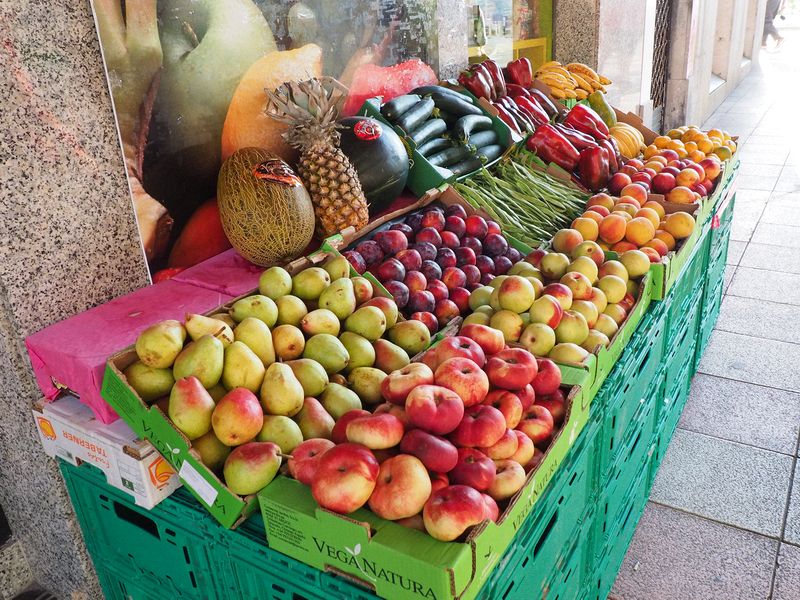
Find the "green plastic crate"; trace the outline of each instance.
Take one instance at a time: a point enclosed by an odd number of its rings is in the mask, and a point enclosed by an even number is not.
[[[711,334],[716,324],[720,312],[723,293],[724,281],[720,280],[716,285],[714,290],[707,288],[704,297],[698,330],[696,352],[695,357],[695,372],[710,339]]]
[[[705,282],[705,274],[708,262],[708,250],[710,239],[709,230],[706,230],[701,237],[692,256],[685,266],[678,279],[665,300],[667,315],[667,330],[666,343],[668,348],[674,346],[675,339],[679,332],[681,324],[685,319],[685,314],[697,297],[702,295],[703,286]]]

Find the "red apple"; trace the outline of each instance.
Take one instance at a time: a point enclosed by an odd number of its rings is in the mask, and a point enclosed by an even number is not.
[[[381,383],[381,391],[384,399],[394,404],[401,405],[405,405],[408,394],[416,387],[422,385],[428,385],[434,383],[434,373],[426,364],[420,363],[410,363],[404,367],[389,374]]]
[[[469,359],[461,357],[452,357],[440,363],[435,372],[434,381],[437,385],[453,390],[462,400],[466,408],[482,402],[489,390],[489,380],[487,375],[478,364]]]
[[[478,448],[490,458],[494,460],[508,459],[516,453],[519,443],[518,438],[513,429],[507,429],[502,436],[493,446]]]
[[[389,520],[396,520],[413,516],[421,511],[431,494],[431,483],[429,475],[422,462],[416,457],[406,454],[401,454],[383,462],[380,467],[375,487],[369,499],[369,507],[377,516]]]
[[[537,364],[538,370],[536,378],[532,382],[533,388],[537,395],[545,395],[552,394],[558,390],[561,384],[562,376],[560,369],[553,360],[545,359],[537,359]]]
[[[552,437],[554,426],[554,421],[550,412],[543,406],[535,404],[527,410],[522,421],[518,424],[517,429],[526,434],[537,447],[544,449],[549,443]]]
[[[329,450],[335,446],[334,442],[330,440],[321,438],[311,438],[298,445],[291,453],[291,458],[287,460],[289,475],[304,484],[310,486],[322,456]]]
[[[420,459],[427,469],[436,473],[446,473],[454,468],[458,460],[457,448],[445,438],[431,434],[420,429],[413,429],[405,433],[400,445],[401,450],[405,453],[413,455]]]
[[[311,485],[312,495],[321,507],[342,514],[349,514],[365,504],[375,488],[379,470],[379,463],[370,450],[358,444],[346,443],[332,448],[325,453],[319,463]]]
[[[470,527],[481,523],[486,517],[488,511],[485,502],[481,493],[470,487],[463,485],[452,485],[432,493],[423,510],[423,518],[426,531],[434,538],[441,541],[451,541],[456,539],[460,536]]]
[[[358,418],[371,416],[371,412],[360,409],[352,409],[342,415],[336,422],[331,432],[331,440],[336,444],[344,443],[347,441],[346,428],[350,421]]]
[[[493,482],[495,477],[495,465],[493,461],[476,448],[458,448],[458,464],[448,474],[451,483],[469,486],[479,491],[483,491],[489,488]]]
[[[563,423],[566,413],[566,403],[563,394],[559,389],[555,393],[548,395],[538,396],[536,400],[536,405],[545,407],[550,413],[553,418],[554,424],[555,426],[559,426]]]
[[[497,409],[503,414],[508,428],[513,429],[520,422],[523,412],[523,408],[522,403],[516,393],[500,389],[490,391],[482,402]]]
[[[493,521],[491,522],[496,522],[499,517],[499,510],[498,506],[496,502],[492,497],[485,493],[481,493],[485,506],[485,513],[484,518]]]
[[[496,463],[496,475],[492,485],[488,488],[487,492],[494,500],[504,500],[511,497],[521,489],[525,483],[526,479],[526,472],[522,465],[512,460],[498,460]]]
[[[487,362],[486,369],[489,380],[494,387],[511,390],[522,389],[536,377],[538,368],[535,357],[527,351],[519,348],[508,348],[490,357]]]
[[[485,357],[500,352],[505,346],[505,342],[503,334],[498,330],[484,325],[471,323],[463,325],[460,331],[460,336],[466,337],[476,342],[483,351]],[[485,364],[485,358],[483,362],[476,361],[481,365]]]
[[[526,466],[534,456],[535,451],[535,447],[532,441],[524,432],[517,430],[514,431],[518,441],[518,446],[516,452],[509,458],[524,466]]]
[[[360,444],[373,450],[378,450],[391,448],[399,444],[403,437],[404,431],[403,423],[395,415],[385,413],[353,419],[346,427],[346,434],[349,442]]]
[[[465,447],[489,447],[497,443],[504,434],[507,428],[504,416],[498,409],[488,405],[476,405],[467,409],[461,423],[450,435],[450,439],[456,446]]]
[[[443,435],[451,432],[459,425],[464,414],[464,404],[460,397],[450,389],[435,385],[417,385],[407,396],[405,406],[411,424],[434,434]]]
[[[376,406],[373,411],[372,415],[389,414],[395,416],[403,424],[404,430],[410,429],[410,423],[404,407],[399,405],[393,404],[388,402],[384,402]]]

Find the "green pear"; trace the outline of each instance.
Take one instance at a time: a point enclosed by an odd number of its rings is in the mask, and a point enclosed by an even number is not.
[[[236,322],[240,322],[249,317],[257,318],[265,322],[268,327],[273,327],[277,320],[278,311],[277,306],[271,298],[261,295],[253,295],[236,301],[230,309],[230,313],[232,317]]]
[[[333,255],[324,263],[323,267],[329,274],[331,281],[334,281],[343,278],[349,278],[350,274],[350,263],[343,255]]]
[[[310,312],[304,316],[300,323],[300,326],[305,334],[311,336],[321,333],[325,333],[337,336],[339,333],[341,324],[339,318],[331,311],[326,308],[320,308]]]
[[[191,376],[197,377],[207,390],[218,384],[222,375],[224,360],[224,346],[219,339],[211,335],[205,335],[195,342],[188,344],[175,360],[173,367],[173,374],[176,380]]]
[[[366,365],[373,366],[387,373],[400,369],[409,364],[409,357],[404,349],[389,341],[382,338],[375,341],[373,345],[375,353],[375,358],[374,365]]]
[[[389,340],[402,348],[412,357],[418,353],[426,349],[431,343],[430,332],[425,324],[420,321],[414,320],[409,320],[396,323],[394,327],[389,330],[388,335]]]
[[[278,311],[277,325],[282,325],[286,324],[295,326],[299,326],[303,317],[309,312],[303,300],[293,295],[286,295],[275,300]]]
[[[470,324],[479,324],[489,326],[491,319],[491,315],[481,312],[475,312],[465,317],[463,321],[463,325]]]
[[[292,416],[298,412],[302,406],[304,397],[304,390],[302,385],[295,375],[291,367],[283,363],[273,363],[267,369],[261,386],[260,397],[262,406],[267,414],[277,415]]]
[[[318,267],[310,267],[294,275],[292,290],[295,295],[303,300],[309,301],[318,299],[326,287],[330,284],[331,280],[329,273],[322,268]]]
[[[324,390],[329,382],[329,378],[328,374],[320,363],[310,359],[302,358],[303,359],[292,360],[287,363],[303,387],[305,397],[306,396],[318,397]]]
[[[353,285],[354,293],[356,300],[357,307],[373,298],[374,291],[372,283],[368,279],[358,276],[351,279]]]
[[[349,353],[343,344],[335,336],[328,334],[318,334],[313,336],[306,341],[303,357],[317,361],[323,366],[328,374],[340,372],[346,367],[350,359]]]
[[[248,389],[252,392],[257,393],[263,381],[265,370],[263,362],[247,345],[239,341],[235,341],[224,350],[224,364],[222,376],[222,384],[229,390],[241,387]]]
[[[397,322],[399,314],[398,306],[392,297],[375,296],[364,304],[364,306],[371,306],[379,308],[384,313],[386,321],[386,329],[391,328]]]
[[[364,404],[375,404],[380,403],[383,399],[381,391],[381,385],[387,374],[381,370],[371,367],[359,367],[350,372],[348,376],[348,382],[351,388],[359,397]]]
[[[197,378],[191,376],[177,380],[170,394],[168,411],[169,417],[173,423],[188,439],[193,440],[207,434],[211,429],[211,420],[215,405],[210,395]]]
[[[155,368],[167,368],[171,367],[182,350],[186,335],[186,331],[183,325],[177,320],[165,320],[147,328],[140,333],[135,344],[135,349],[139,358],[145,365]]]
[[[355,392],[344,386],[336,383],[329,383],[320,397],[320,402],[327,412],[336,420],[349,411],[355,409],[362,409],[362,404],[360,398]]]
[[[234,321],[232,317],[227,313],[217,313],[209,316],[210,318],[218,320],[226,324],[232,329],[236,326],[236,321]]]
[[[204,335],[211,334],[220,339],[225,347],[234,340],[234,336],[230,327],[218,319],[197,314],[188,313],[185,317],[185,328],[190,338],[195,342]]]
[[[207,390],[215,402],[216,403],[223,397],[227,394],[228,390],[226,390],[224,386],[220,383],[208,389]]]
[[[263,295],[275,300],[291,293],[292,287],[292,279],[290,274],[284,268],[277,266],[273,266],[263,272],[259,279],[259,292]]]
[[[257,493],[271,482],[277,473],[282,461],[280,454],[280,448],[277,444],[270,442],[249,442],[234,449],[225,461],[223,472],[226,485],[231,492],[244,496]]]
[[[199,454],[201,462],[214,472],[219,472],[222,468],[224,463],[231,451],[231,448],[222,443],[216,436],[213,431],[209,431],[208,433],[192,441],[192,449]]]
[[[376,356],[375,350],[371,342],[365,338],[355,333],[346,331],[341,334],[339,339],[351,357],[346,369],[351,370],[358,367],[373,366]]]
[[[290,454],[299,444],[303,442],[303,434],[298,425],[291,418],[281,415],[265,415],[262,429],[256,437],[256,440],[260,442],[273,442],[279,446],[283,454]]]
[[[305,345],[305,338],[302,331],[297,327],[290,325],[280,325],[272,330],[272,337],[274,350],[277,357],[282,360],[290,360],[298,358],[302,355]]]
[[[223,125],[236,87],[250,66],[261,57],[277,49],[269,24],[253,0],[161,0],[158,4],[158,26],[156,44],[160,39],[163,58],[148,145],[145,153],[144,184],[149,193],[167,206],[177,223],[183,223],[199,204],[214,195],[221,158]],[[135,43],[146,43],[138,38]],[[134,61],[131,68],[138,68]]]
[[[384,313],[381,309],[374,306],[364,306],[359,308],[348,317],[345,322],[345,330],[355,333],[373,342],[381,337],[386,329],[386,317]]]
[[[168,368],[164,369],[159,369],[148,366],[140,361],[136,361],[125,369],[123,373],[127,381],[145,403],[150,403],[162,396],[169,394],[175,381],[172,370]]]
[[[305,397],[303,406],[294,418],[306,440],[314,438],[319,438],[330,439],[332,429],[335,424],[333,417],[328,413],[317,399],[312,397]]]
[[[341,278],[332,282],[322,293],[319,298],[318,304],[320,308],[331,310],[339,319],[344,319],[351,315],[356,309],[356,298],[352,281],[348,278]]]
[[[270,365],[276,361],[275,353],[273,345],[272,334],[269,328],[263,321],[249,316],[236,326],[233,332],[235,340],[243,343],[249,347],[259,358],[265,367]]]

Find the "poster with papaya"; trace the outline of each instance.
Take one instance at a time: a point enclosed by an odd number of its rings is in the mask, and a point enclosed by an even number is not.
[[[140,235],[154,281],[165,278],[232,247],[221,221],[217,192],[222,165],[236,152],[248,147],[259,148],[260,168],[250,173],[276,187],[279,211],[288,206],[293,218],[280,225],[269,221],[271,215],[254,215],[246,205],[238,211],[254,222],[262,220],[278,242],[289,244],[280,256],[296,255],[306,228],[302,194],[291,177],[306,146],[340,137],[329,124],[298,129],[297,122],[308,112],[309,102],[295,102],[299,88],[286,88],[286,82],[325,81],[325,85],[313,88],[312,106],[336,103],[336,120],[356,113],[366,98],[378,95],[392,97],[437,80],[436,0],[92,0]],[[283,109],[268,115],[269,94],[280,90],[275,97],[293,98]],[[239,185],[232,163],[225,185]],[[328,206],[330,213],[349,214],[348,206]],[[313,229],[320,230],[319,217]]]

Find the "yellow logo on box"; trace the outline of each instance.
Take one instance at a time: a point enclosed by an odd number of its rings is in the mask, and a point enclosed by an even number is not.
[[[54,440],[57,438],[55,430],[52,424],[49,420],[44,417],[37,417],[37,423],[44,437],[50,440]]]
[[[160,455],[157,459],[150,464],[148,469],[150,475],[151,483],[158,488],[165,486],[169,481],[175,472],[171,465],[164,460]]]

